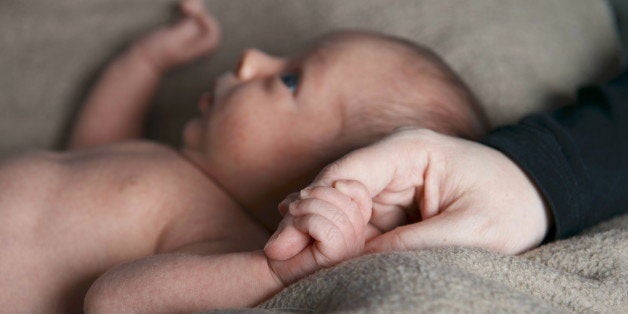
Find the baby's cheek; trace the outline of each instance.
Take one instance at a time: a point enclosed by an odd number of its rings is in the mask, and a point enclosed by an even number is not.
[[[215,121],[210,127],[208,136],[211,139],[210,148],[216,153],[226,154],[228,158],[235,162],[247,162],[252,159],[266,158],[265,151],[272,148],[268,136],[268,130],[272,130],[272,124],[265,125],[260,119],[256,119],[255,115],[247,112],[240,112],[236,115],[226,115]]]

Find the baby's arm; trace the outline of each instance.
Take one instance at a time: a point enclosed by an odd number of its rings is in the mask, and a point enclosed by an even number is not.
[[[214,255],[170,254],[157,255],[123,265],[110,270],[98,279],[89,290],[85,299],[85,309],[87,313],[133,313],[142,312],[153,313],[196,312],[204,310],[233,307],[251,307],[263,301],[278,292],[284,287],[269,266],[267,259],[262,251]]]
[[[285,206],[285,218],[273,241],[264,249],[274,260],[270,259],[261,251],[206,255],[183,253],[157,255],[119,266],[102,275],[90,288],[85,299],[85,311],[90,312],[191,312],[221,308],[254,306],[267,299],[291,283],[323,267],[327,267],[362,253],[366,239],[371,203],[365,188],[356,181],[340,181],[331,187],[318,187],[307,189],[296,199]],[[199,245],[190,245],[188,252],[198,252]]]
[[[217,22],[204,8],[200,0],[187,0],[181,2],[181,10],[185,16],[177,24],[160,29],[142,38],[109,65],[88,96],[86,101],[78,116],[78,120],[71,133],[68,145],[69,149],[100,145],[132,138],[140,138],[143,134],[144,118],[149,108],[149,103],[159,83],[162,74],[172,67],[189,62],[212,51],[219,42],[220,30]]]

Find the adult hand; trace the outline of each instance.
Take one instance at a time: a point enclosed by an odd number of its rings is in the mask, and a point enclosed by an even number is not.
[[[507,157],[495,149],[473,142],[440,134],[424,129],[400,131],[372,145],[355,151],[326,167],[310,186],[330,186],[338,180],[356,180],[363,184],[372,198],[373,210],[370,223],[384,233],[367,242],[366,250],[376,252],[396,250],[406,250],[448,246],[469,246],[483,248],[507,254],[517,254],[533,248],[543,241],[551,221],[551,217],[539,192],[523,171]]]

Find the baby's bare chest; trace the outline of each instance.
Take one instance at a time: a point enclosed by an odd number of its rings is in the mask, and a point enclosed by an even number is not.
[[[14,159],[0,164],[0,238],[10,238],[14,244],[22,243],[42,247],[58,247],[67,248],[69,252],[77,252],[80,247],[115,247],[118,252],[148,252],[153,250],[163,229],[172,221],[180,217],[183,211],[190,210],[191,204],[186,204],[188,197],[182,174],[186,170],[176,169],[180,165],[163,151],[151,148],[122,146],[68,154],[35,153]]]
[[[190,211],[194,211],[194,196],[187,193],[195,183],[195,174],[182,165],[175,153],[144,146],[124,145],[66,154],[46,153],[33,153],[0,162],[0,277],[0,281],[21,283],[5,291],[5,295],[20,295],[25,291],[30,291],[34,295],[50,293],[50,287],[64,287],[88,280],[117,264],[154,254],[165,228]]]

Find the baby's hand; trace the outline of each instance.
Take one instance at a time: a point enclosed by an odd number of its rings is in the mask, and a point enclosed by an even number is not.
[[[178,4],[183,15],[180,21],[173,25],[161,28],[147,35],[139,40],[134,47],[134,51],[138,52],[158,69],[162,72],[176,66],[188,63],[202,56],[210,53],[216,48],[220,41],[221,33],[219,22],[206,10],[201,0],[183,0]]]
[[[334,182],[333,187],[316,186],[307,188],[290,196],[280,204],[280,210],[284,217],[278,229],[270,239],[265,248],[265,253],[269,258],[271,267],[283,283],[287,284],[299,279],[321,268],[332,266],[344,260],[360,255],[363,251],[366,240],[374,231],[368,224],[371,216],[372,205],[368,190],[360,182],[351,180],[341,180]]]

